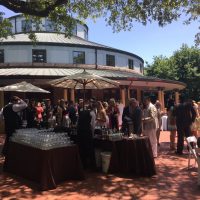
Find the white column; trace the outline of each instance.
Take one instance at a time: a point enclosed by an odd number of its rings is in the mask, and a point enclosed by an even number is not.
[[[125,92],[125,88],[120,88],[120,97],[121,101],[125,107],[126,104],[126,100],[125,95],[126,97]]]

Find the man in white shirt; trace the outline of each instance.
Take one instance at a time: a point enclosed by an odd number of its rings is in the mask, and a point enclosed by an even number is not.
[[[157,111],[156,107],[152,104],[149,97],[146,97],[144,101],[145,107],[144,111],[143,112],[143,131],[144,135],[148,136],[149,137],[152,148],[154,158],[155,157],[157,157],[157,140],[156,131],[158,127]]]
[[[5,124],[5,131],[6,137],[3,149],[2,151],[3,155],[6,155],[8,150],[9,140],[9,139],[12,135],[16,129],[20,127],[20,119],[18,113],[27,107],[27,105],[23,100],[16,96],[13,96],[8,104],[3,108],[3,112],[2,112]]]

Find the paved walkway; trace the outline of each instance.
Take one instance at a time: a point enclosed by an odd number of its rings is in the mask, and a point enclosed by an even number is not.
[[[169,151],[169,132],[161,132],[161,144],[159,152],[159,156],[156,160],[157,172],[157,176],[150,178],[138,178],[120,177],[112,175],[106,175],[102,173],[86,173],[86,180],[82,181],[67,181],[61,184],[55,189],[50,191],[40,192],[35,189],[32,183],[9,174],[2,173],[3,157],[0,157],[0,200],[22,200],[26,199],[49,200],[113,200],[117,199],[128,200],[173,200],[200,200],[200,187],[197,186],[197,168],[187,169],[187,151],[185,150],[184,155],[180,156],[175,155],[174,152]],[[0,146],[2,146],[4,136],[0,135]]]

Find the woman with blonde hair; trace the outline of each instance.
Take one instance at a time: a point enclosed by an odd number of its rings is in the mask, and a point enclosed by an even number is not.
[[[97,101],[97,109],[96,122],[96,126],[105,127],[106,127],[106,112],[101,102],[102,101]]]
[[[106,128],[109,128],[109,117],[107,113],[108,105],[108,104],[105,100],[102,104],[105,110],[106,114]]]
[[[110,128],[115,130],[119,131],[119,122],[118,117],[120,113],[117,105],[115,101],[115,99],[111,98],[109,102],[109,106],[107,111],[109,118]]]

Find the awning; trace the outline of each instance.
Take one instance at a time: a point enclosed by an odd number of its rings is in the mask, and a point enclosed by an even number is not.
[[[153,77],[144,76],[138,73],[129,71],[131,70],[121,69],[119,70],[115,69],[111,70],[111,68],[109,69],[99,68],[97,69],[87,69],[88,72],[100,76],[116,80],[121,83],[119,84],[122,85],[129,86],[132,88],[140,87],[149,88],[161,88],[164,90],[175,90],[173,89],[181,90],[185,88],[186,86],[185,84],[181,82],[163,79],[161,79]],[[26,79],[42,80],[46,79],[51,80],[62,77],[67,76],[73,75],[73,74],[82,72],[84,68],[62,68],[54,67],[56,68],[50,67],[40,67],[25,67],[11,68],[13,67],[5,68],[1,67],[0,70],[0,85],[3,86],[5,78],[6,79],[18,79],[22,81]]]

